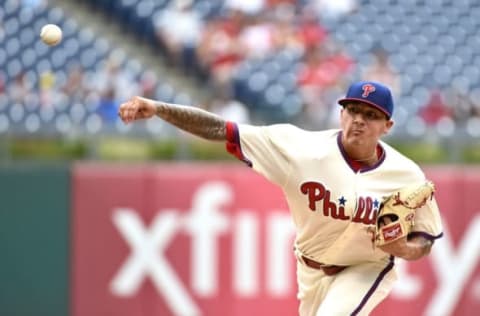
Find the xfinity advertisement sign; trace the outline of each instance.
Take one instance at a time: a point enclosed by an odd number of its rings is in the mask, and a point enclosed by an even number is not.
[[[245,167],[209,165],[201,166],[176,166],[95,168],[91,166],[80,166],[75,169],[72,226],[72,315],[174,315],[185,316],[208,315],[297,315],[295,271],[295,259],[292,248],[295,230],[280,190]],[[444,236],[437,241],[430,256],[419,261],[409,262],[396,259],[399,277],[392,295],[374,311],[373,315],[420,315],[437,316],[470,315],[480,307],[480,197],[473,192],[480,192],[480,179],[467,178],[468,185],[462,189],[449,178],[433,172],[429,177],[436,183],[438,200],[444,214]]]

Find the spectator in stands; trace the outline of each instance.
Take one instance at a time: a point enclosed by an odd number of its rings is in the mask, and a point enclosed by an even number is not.
[[[250,114],[248,109],[244,104],[239,101],[232,98],[225,92],[218,92],[214,93],[214,96],[209,105],[207,110],[219,115],[227,119],[244,124],[250,124]]]
[[[400,78],[397,72],[389,62],[388,57],[388,53],[384,49],[380,48],[375,48],[372,55],[373,59],[373,62],[367,66],[362,75],[363,80],[371,80],[385,83],[385,84],[391,88],[394,97],[399,95],[401,87],[400,86]]]
[[[114,123],[117,119],[117,114],[118,108],[120,104],[115,98],[114,90],[113,87],[109,87],[103,93],[100,97],[99,103],[97,108],[97,112],[102,119],[104,123]]]
[[[451,115],[456,123],[464,123],[470,119],[475,114],[476,110],[475,101],[470,97],[467,89],[462,89],[456,85],[452,85],[445,89],[444,92],[445,104],[451,108]]]
[[[202,34],[204,25],[202,20],[197,11],[192,9],[193,4],[192,0],[174,0],[168,8],[154,21],[157,38],[166,49],[167,56],[170,62],[180,66],[187,70],[193,66],[190,61],[195,57],[194,53]]]
[[[68,72],[66,83],[61,87],[61,91],[66,94],[75,99],[83,99],[88,93],[88,85],[85,84],[84,79],[84,71],[81,65],[77,64],[73,64],[75,65],[70,66]]]
[[[480,89],[478,88],[476,88],[470,93],[469,98],[471,100],[472,108],[472,114],[473,118],[480,119]]]
[[[238,43],[238,37],[243,28],[245,17],[244,13],[240,11],[230,11],[227,16],[223,16],[209,21],[206,26],[200,44],[197,48],[196,56],[203,74],[207,76],[213,89],[217,89],[221,90],[230,89],[230,82],[232,75],[238,64],[243,58],[243,54]]]
[[[123,57],[113,52],[108,58],[104,65],[104,67],[99,69],[95,74],[94,82],[91,87],[95,89],[95,93],[99,96],[99,102],[98,109],[99,113],[106,122],[114,122],[116,119],[116,112],[120,102],[126,95],[133,93],[140,93],[139,83],[129,71],[124,66],[122,69],[122,63]]]
[[[298,28],[296,25],[296,13],[294,5],[287,3],[280,3],[271,8],[272,12],[273,34],[273,40],[276,51],[286,50],[303,51],[303,44],[299,35]]]
[[[265,0],[225,0],[224,6],[228,9],[234,11],[240,11],[247,15],[249,15],[253,16],[259,14],[265,7]]]
[[[432,91],[430,99],[428,103],[420,109],[418,114],[423,120],[427,126],[434,126],[443,119],[452,117],[452,112],[448,105],[444,101],[442,94],[437,90]]]
[[[140,79],[140,87],[142,95],[143,95],[148,98],[152,98],[156,97],[156,89],[158,81],[155,72],[150,70],[146,70],[142,75]]]
[[[15,76],[14,80],[11,84],[7,86],[7,92],[13,102],[23,103],[25,99],[25,98],[31,90],[30,84],[27,82],[27,78],[24,72],[21,72]]]
[[[323,45],[319,45],[306,51],[302,67],[298,73],[297,82],[304,104],[305,117],[308,122],[305,123],[324,127],[327,125],[331,110],[335,95],[330,92],[340,90],[345,86],[345,79],[351,72],[354,66],[353,60],[344,52],[340,48],[337,44],[331,41],[326,41]]]
[[[327,38],[327,32],[320,22],[314,10],[309,6],[305,6],[302,10],[299,17],[298,32],[298,36],[305,50],[309,54],[311,50],[317,50],[317,47],[322,45]]]
[[[50,71],[45,71],[40,74],[39,83],[39,90],[40,104],[44,107],[56,106],[53,101],[58,94],[55,84],[56,84],[56,74]]]
[[[274,26],[266,14],[260,14],[249,16],[247,17],[247,21],[240,33],[237,40],[241,50],[245,58],[263,58],[269,54],[272,53],[275,47],[275,31]]]
[[[122,100],[125,96],[139,91],[139,82],[134,76],[126,67],[122,67],[123,57],[112,52],[102,67],[95,74],[95,82],[93,86],[99,95],[110,95],[110,89],[113,89],[113,97],[117,100]]]

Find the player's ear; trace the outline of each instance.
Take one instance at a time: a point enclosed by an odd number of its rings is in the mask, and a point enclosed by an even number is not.
[[[394,124],[394,121],[391,119],[389,119],[385,124],[384,130],[384,134],[387,134],[390,130]]]

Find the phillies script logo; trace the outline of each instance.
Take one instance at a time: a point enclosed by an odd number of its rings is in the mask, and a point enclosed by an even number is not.
[[[302,184],[300,187],[301,192],[307,196],[310,210],[316,211],[318,202],[322,203],[321,208],[324,216],[329,216],[336,219],[343,220],[350,220],[350,216],[345,214],[345,206],[347,202],[344,196],[342,196],[336,200],[332,201],[331,196],[331,191],[329,190],[321,183],[310,181]],[[380,203],[377,199],[373,199],[369,197],[359,197],[357,203],[356,202],[357,207],[352,219],[352,221],[369,225],[374,224]],[[338,201],[338,205],[335,201]]]
[[[370,93],[374,92],[376,89],[374,88],[376,87],[371,84],[366,84],[362,86],[362,88],[363,92],[362,97],[366,98],[368,97]]]

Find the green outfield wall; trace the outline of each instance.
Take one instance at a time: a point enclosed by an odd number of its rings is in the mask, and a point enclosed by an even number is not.
[[[69,200],[70,191],[69,170],[67,165],[55,166],[35,166],[23,164],[15,165],[0,166],[0,315],[9,316],[68,316],[68,278],[69,270],[68,266],[69,248]]]

